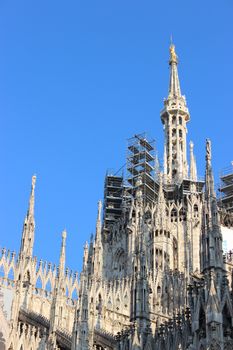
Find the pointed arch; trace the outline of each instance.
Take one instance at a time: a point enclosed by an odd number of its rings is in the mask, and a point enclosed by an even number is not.
[[[146,350],[153,350],[152,347],[151,343],[147,342],[145,349]]]
[[[231,340],[230,340],[226,342],[224,346],[224,350],[232,350],[233,348],[233,341]]]
[[[78,292],[76,287],[75,287],[72,292],[72,298],[73,300],[77,300],[78,298]]]
[[[170,213],[171,222],[177,222],[177,218],[178,214],[177,213],[177,209],[174,207],[173,207]]]
[[[199,315],[199,329],[203,331],[205,335],[206,331],[206,315],[204,310],[203,305],[200,306]]]
[[[213,341],[209,348],[209,350],[221,350],[221,346],[220,345],[217,341]]]
[[[223,329],[225,333],[228,329],[231,329],[231,320],[232,320],[230,311],[227,304],[226,302],[223,308],[222,315],[223,313]]]
[[[40,275],[39,275],[36,281],[36,285],[35,285],[37,289],[42,289],[42,280]]]
[[[13,280],[15,279],[15,276],[13,267],[11,267],[8,273],[8,279]]]
[[[0,278],[3,277],[5,277],[5,272],[4,267],[2,264],[0,267]]]
[[[179,221],[186,221],[186,215],[187,209],[185,207],[181,207],[179,211]]]
[[[144,219],[147,224],[151,224],[152,220],[152,214],[150,209],[147,209],[144,215]]]
[[[196,202],[193,207],[193,209],[194,213],[198,213],[199,209],[198,205]]]
[[[45,290],[48,292],[51,292],[52,290],[51,282],[50,279],[48,279],[45,286]]]

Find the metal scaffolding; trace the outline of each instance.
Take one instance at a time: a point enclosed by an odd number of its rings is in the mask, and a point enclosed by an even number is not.
[[[113,175],[110,173],[108,173],[105,178],[104,195],[104,229],[106,236],[110,231],[111,227],[116,220],[121,216],[122,210],[122,204],[124,191],[123,180],[123,176],[119,176]]]
[[[140,176],[141,180],[140,188],[142,192],[144,203],[149,202],[153,202],[157,198],[158,188],[158,184],[155,180],[157,175],[155,171],[155,141],[147,138],[145,133],[136,135],[128,140],[127,155],[127,169],[128,177],[127,179],[129,184],[128,191],[134,198],[137,188],[138,179]]]
[[[223,209],[230,213],[233,213],[233,162],[231,162],[231,166],[222,170],[220,177],[220,185],[219,189],[220,193],[220,204]]]

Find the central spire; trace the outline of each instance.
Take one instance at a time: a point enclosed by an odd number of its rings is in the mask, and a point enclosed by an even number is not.
[[[184,179],[188,177],[188,171],[186,143],[187,128],[186,125],[190,118],[185,97],[181,95],[181,91],[177,68],[178,62],[178,57],[176,53],[174,44],[172,43],[169,48],[170,54],[169,62],[170,68],[169,93],[167,98],[164,101],[164,108],[161,113],[161,119],[164,126],[165,139],[164,154],[164,168],[165,180],[169,183],[181,183]]]

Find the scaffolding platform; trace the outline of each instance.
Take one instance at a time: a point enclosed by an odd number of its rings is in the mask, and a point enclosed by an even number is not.
[[[124,191],[123,180],[123,176],[118,176],[110,174],[107,174],[105,178],[104,195],[104,230],[107,235],[110,231],[111,227],[114,223],[121,216],[122,210],[122,204]]]
[[[220,206],[228,212],[233,213],[233,162],[232,162],[230,167],[223,169],[220,176],[220,185],[219,189],[220,195]]]
[[[127,180],[129,185],[128,192],[133,198],[138,188],[137,181],[140,175],[141,182],[140,187],[144,201],[145,202],[153,202],[157,198],[158,190],[158,184],[155,180],[156,176],[155,171],[155,140],[149,140],[146,133],[136,135],[128,140],[127,157]]]

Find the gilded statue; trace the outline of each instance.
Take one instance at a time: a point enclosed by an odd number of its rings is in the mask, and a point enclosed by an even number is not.
[[[176,62],[177,64],[177,58],[178,60],[175,50],[175,46],[172,44],[170,47],[170,62]]]

